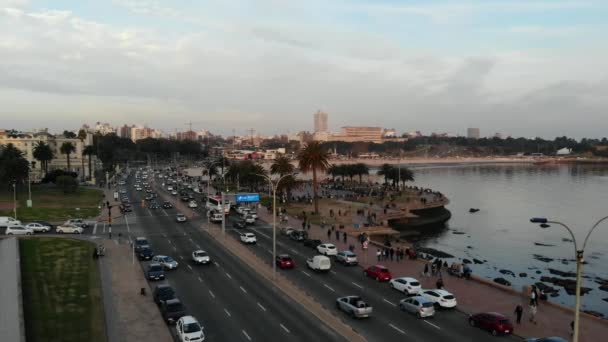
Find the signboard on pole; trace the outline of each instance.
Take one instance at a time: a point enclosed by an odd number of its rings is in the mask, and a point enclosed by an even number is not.
[[[237,194],[235,195],[237,204],[238,203],[243,203],[258,202],[260,201],[260,197],[258,193],[251,193],[249,194]]]

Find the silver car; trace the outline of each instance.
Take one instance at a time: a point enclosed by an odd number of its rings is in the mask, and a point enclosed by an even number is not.
[[[431,317],[435,315],[434,302],[424,297],[420,296],[415,296],[413,297],[405,298],[399,302],[399,307],[401,310],[409,312],[416,315],[419,318]]]
[[[347,250],[345,251],[341,251],[337,253],[336,257],[336,261],[344,264],[345,265],[357,265],[358,263],[357,256],[352,252]]]
[[[157,255],[153,257],[152,262],[154,263],[158,263],[164,267],[166,269],[173,270],[171,269],[176,269],[179,265],[177,261],[172,258],[168,256],[161,255]]]

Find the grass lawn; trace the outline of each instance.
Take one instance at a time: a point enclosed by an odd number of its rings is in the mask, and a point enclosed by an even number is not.
[[[64,238],[24,238],[20,239],[20,251],[24,313],[27,342],[46,341],[79,341],[106,342],[105,325],[99,271],[96,263],[92,258],[94,244],[86,241]]]
[[[53,222],[62,222],[69,218],[80,217],[84,218],[95,217],[99,215],[100,211],[98,207],[102,198],[102,190],[94,188],[79,187],[75,193],[64,194],[63,191],[51,185],[36,185],[32,187],[32,196],[33,208],[27,208],[26,203],[28,197],[27,188],[20,190],[17,195],[18,201],[17,216],[21,221],[40,220],[45,220]],[[13,207],[13,195],[12,191],[7,191],[3,189],[0,193],[0,216],[13,216],[12,205]]]

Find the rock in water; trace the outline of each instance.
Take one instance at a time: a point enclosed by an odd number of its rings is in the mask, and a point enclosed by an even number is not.
[[[483,264],[483,261],[482,261],[478,259],[474,258],[473,261],[475,264]]]
[[[551,247],[556,246],[551,244],[546,244],[537,242],[533,243],[537,246],[544,246]]]
[[[548,271],[552,274],[564,277],[571,277],[575,278],[576,277],[576,273],[574,272],[566,272],[550,268],[549,267]]]
[[[521,272],[520,274],[519,272],[519,277],[523,277],[521,278],[526,277],[527,277],[527,273],[523,272]]]
[[[515,277],[515,276],[514,272],[513,272],[509,270],[502,269],[498,271],[501,272],[499,273],[506,275],[510,275],[514,277]]]
[[[499,284],[506,286],[511,286],[511,283],[507,280],[503,278],[496,278],[492,280]]]

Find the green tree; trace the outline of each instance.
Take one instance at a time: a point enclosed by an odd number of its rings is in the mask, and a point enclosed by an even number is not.
[[[388,182],[389,177],[393,171],[394,169],[395,168],[391,165],[386,163],[381,165],[379,171],[378,169],[377,174],[384,177],[384,184],[386,185]]]
[[[33,154],[34,158],[41,162],[42,167],[43,168],[45,176],[48,172],[48,163],[54,158],[54,154],[52,150],[49,145],[42,141],[41,141],[36,144],[33,150]]]
[[[16,148],[13,144],[9,143],[4,148],[0,149],[0,182],[5,183],[9,183],[13,181],[19,182],[28,178],[29,164],[23,155],[23,152]]]
[[[252,190],[265,180],[258,176],[261,175],[265,175],[266,171],[261,165],[254,162],[250,160],[246,160],[235,163],[232,163],[228,168],[225,177],[232,182],[241,186],[245,186]]]
[[[283,191],[287,192],[289,198],[289,194],[293,188],[296,184],[296,180],[293,175],[295,168],[290,159],[285,156],[281,155],[275,159],[270,169],[270,174],[276,174],[283,178],[278,185],[277,191]]]
[[[63,135],[66,139],[67,138],[73,139],[78,137],[77,136],[74,132],[70,131],[64,130]]]
[[[369,168],[366,164],[362,163],[356,163],[358,164],[354,164],[354,170],[356,174],[359,178],[359,182],[361,185],[362,181],[362,176],[365,175],[369,175]]]
[[[304,173],[313,172],[313,190],[315,213],[319,213],[318,206],[318,195],[317,197],[318,188],[317,171],[325,172],[329,167],[329,154],[318,142],[314,141],[307,144],[298,154],[299,168]]]
[[[65,142],[61,145],[60,149],[61,153],[66,155],[67,159],[67,165],[68,171],[71,171],[71,169],[70,154],[74,153],[76,149],[74,145],[70,142]]]
[[[92,178],[92,165],[91,156],[95,154],[96,152],[95,148],[91,145],[87,145],[83,150],[83,156],[88,156],[88,165],[89,175],[88,179],[91,180]]]
[[[56,186],[57,186],[62,189],[64,193],[74,193],[78,187],[78,183],[74,177],[67,175],[61,175],[63,176],[58,176],[55,181]]]
[[[338,165],[333,164],[329,166],[327,170],[327,173],[332,176],[332,182],[335,182],[335,179],[338,174],[339,170],[339,169]]]

